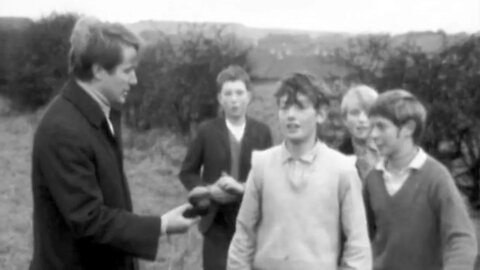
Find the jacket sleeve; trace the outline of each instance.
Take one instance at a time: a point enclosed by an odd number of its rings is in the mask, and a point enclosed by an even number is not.
[[[260,206],[261,204],[261,180],[258,171],[260,170],[255,153],[254,151],[252,154],[252,169],[249,174],[248,178],[246,182],[246,186],[242,201],[237,218],[236,230],[229,248],[227,263],[227,270],[251,270],[252,268],[253,259],[256,249],[256,232],[257,226],[261,218]]]
[[[264,125],[264,148],[261,150],[267,149],[271,147],[272,147],[273,143],[272,137],[270,129],[267,125]]]
[[[156,254],[160,232],[160,217],[146,216],[140,216],[123,209],[108,207],[104,202],[103,193],[108,191],[102,189],[97,178],[95,163],[95,157],[92,150],[80,133],[63,128],[63,129],[41,134],[34,150],[39,157],[37,161],[41,168],[41,172],[47,180],[46,184],[54,202],[64,220],[76,237],[85,241],[111,246],[133,256],[153,260]]]
[[[444,168],[442,175],[435,183],[434,195],[436,208],[440,221],[442,240],[444,244],[443,252],[444,270],[462,270],[473,269],[477,255],[477,242],[473,225],[470,218],[464,202],[452,178],[446,168]]]
[[[204,161],[203,159],[204,155],[204,150],[203,129],[201,125],[197,134],[191,143],[188,149],[180,170],[179,177],[181,182],[188,191],[198,186],[202,185],[202,179],[200,174]]]
[[[345,237],[343,247],[342,257],[340,261],[340,270],[370,270],[372,267],[372,257],[370,243],[368,235],[364,204],[362,198],[361,185],[358,184],[359,180],[358,175],[354,167],[350,169],[346,168],[343,172],[343,176],[340,182],[340,204],[342,232]]]

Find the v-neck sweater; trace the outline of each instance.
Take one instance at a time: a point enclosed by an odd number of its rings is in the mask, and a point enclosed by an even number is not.
[[[474,230],[465,205],[455,184],[448,170],[439,162],[429,156],[421,168],[413,171],[400,189],[393,195],[388,194],[381,170],[374,170],[367,176],[364,196],[371,239],[374,264],[374,270],[452,270],[473,270],[477,251],[477,245]]]

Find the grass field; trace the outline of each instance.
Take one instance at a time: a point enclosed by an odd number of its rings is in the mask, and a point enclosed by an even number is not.
[[[21,270],[28,269],[28,265],[31,258],[32,236],[32,200],[30,184],[30,160],[32,136],[39,117],[39,113],[17,116],[0,116],[0,215],[3,219],[0,223],[0,270]],[[179,136],[165,131],[155,130],[141,134],[125,129],[124,134],[126,172],[129,180],[136,212],[147,214],[160,214],[172,207],[185,201],[186,193],[176,177],[181,162],[185,153],[185,144]],[[142,262],[142,269],[162,269],[197,270],[201,269],[201,238],[196,228],[192,228],[186,235],[173,236],[169,239],[163,239],[160,245],[163,251],[164,257],[154,262]],[[273,90],[272,83],[265,83],[256,86],[256,96],[250,108],[250,115],[269,124],[274,134],[274,141],[279,142],[281,138],[278,133],[278,124],[276,120],[276,110],[275,103],[272,97]],[[478,233],[478,215],[474,214]]]

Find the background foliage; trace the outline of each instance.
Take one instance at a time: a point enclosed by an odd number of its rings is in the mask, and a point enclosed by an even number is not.
[[[328,59],[330,71],[323,70],[321,75],[337,95],[338,99],[332,100],[332,116],[328,124],[320,129],[323,137],[335,147],[344,136],[338,106],[342,94],[351,84],[360,83],[371,85],[380,91],[396,88],[403,88],[412,92],[424,102],[429,112],[429,118],[423,142],[425,149],[449,166],[463,189],[474,203],[479,202],[480,186],[479,122],[480,110],[479,102],[480,92],[476,90],[480,84],[480,37],[474,35],[460,38],[458,42],[448,42],[447,36],[442,32],[440,50],[426,51],[412,43],[405,42],[400,45],[397,39],[388,35],[366,35],[352,37],[346,41],[346,45],[323,51],[322,64]],[[219,113],[217,102],[215,78],[219,71],[230,64],[238,64],[248,69],[265,70],[264,77],[257,72],[254,79],[268,78],[272,82],[271,75],[265,67],[258,69],[258,62],[251,56],[260,55],[251,53],[253,45],[245,42],[224,25],[198,24],[179,24],[175,33],[144,33],[147,40],[137,74],[139,83],[130,93],[125,109],[125,120],[128,125],[138,130],[146,130],[162,127],[186,136],[193,133],[198,123]],[[76,14],[53,14],[37,21],[23,21],[23,27],[0,27],[0,94],[9,98],[13,107],[19,111],[33,111],[47,104],[68,77],[67,69],[68,37],[77,18]],[[277,43],[273,35],[269,40],[275,54],[288,43],[299,45],[295,40],[282,38]],[[315,74],[321,71],[312,67],[312,60],[320,61],[318,56],[312,55],[310,60],[305,62],[305,69]],[[268,50],[268,42],[259,42],[257,47],[264,51]],[[321,43],[317,46],[302,44],[302,48],[313,47],[318,53]],[[306,35],[300,43],[307,43],[311,41]],[[285,64],[286,56],[282,54],[279,61]],[[269,63],[271,67],[275,66],[275,62]]]
[[[456,177],[460,186],[468,195],[473,203],[478,204],[479,196],[480,162],[480,138],[479,134],[480,106],[479,108],[480,97],[480,37],[472,36],[462,43],[451,46],[437,53],[427,53],[414,46],[407,44],[401,47],[391,48],[388,38],[384,36],[377,36],[364,39],[358,39],[351,43],[349,49],[337,51],[337,57],[342,63],[350,68],[351,72],[344,79],[345,81],[370,84],[381,91],[401,88],[409,91],[416,95],[426,105],[428,112],[428,119],[422,145],[426,150],[449,166]]]

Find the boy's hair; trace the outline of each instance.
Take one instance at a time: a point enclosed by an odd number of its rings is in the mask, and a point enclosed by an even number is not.
[[[308,98],[312,103],[315,109],[318,110],[322,106],[329,105],[330,99],[332,97],[332,93],[328,87],[323,81],[318,79],[312,75],[305,73],[293,73],[282,80],[278,89],[275,95],[278,104],[281,97],[287,96],[286,105],[294,105],[292,104],[300,105],[297,99],[297,94],[302,94],[308,97]]]
[[[378,97],[378,92],[374,89],[368,86],[364,85],[357,85],[350,88],[344,95],[341,102],[341,107],[340,105],[342,115],[345,116],[354,104],[360,105],[360,108],[367,112],[368,112],[375,101]]]
[[[69,71],[77,78],[86,81],[93,79],[93,73],[92,68],[94,64],[98,64],[109,72],[113,71],[115,67],[123,61],[122,46],[132,46],[137,52],[140,48],[141,42],[140,38],[121,24],[113,23],[104,23],[94,18],[86,17],[78,20],[73,29],[70,38],[70,42],[71,46],[69,54]]]
[[[230,65],[219,73],[216,79],[217,87],[217,93],[219,93],[220,92],[222,88],[224,83],[228,81],[236,81],[238,80],[243,82],[248,90],[252,89],[250,88],[251,84],[250,77],[246,71],[241,67],[237,65]]]
[[[402,89],[396,89],[387,91],[379,95],[379,97],[370,109],[369,116],[378,116],[386,118],[393,122],[398,127],[403,125],[408,121],[412,120],[416,123],[413,139],[415,143],[418,143],[422,135],[425,128],[427,113],[425,108],[423,105],[414,95],[407,91]]]

